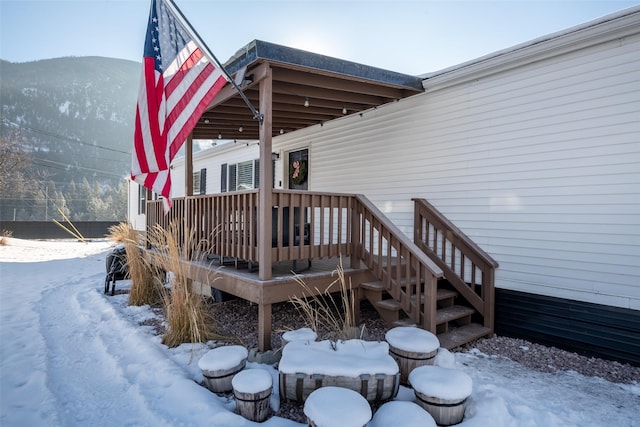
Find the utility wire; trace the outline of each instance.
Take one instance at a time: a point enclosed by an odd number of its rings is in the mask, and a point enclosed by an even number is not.
[[[28,126],[15,123],[5,119],[3,119],[3,123],[7,124],[36,133],[56,138],[70,142],[77,143],[84,146],[97,148],[122,154],[130,155],[132,153],[108,147],[105,147],[100,145],[87,143],[79,140],[51,132],[40,129],[35,128]]]
[[[32,163],[40,166],[51,167],[55,168],[55,166],[45,164],[36,162],[36,160],[40,162],[49,163],[56,165],[58,169],[65,169],[70,168],[79,169],[91,172],[98,173],[114,177],[122,177],[128,175],[125,173],[117,173],[105,171],[97,169],[89,168],[50,160],[38,158],[34,158]]]

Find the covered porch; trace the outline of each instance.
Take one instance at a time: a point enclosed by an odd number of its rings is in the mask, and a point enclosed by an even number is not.
[[[179,224],[182,231],[195,231],[198,247],[185,248],[188,255],[198,251],[219,262],[229,260],[247,267],[221,269],[190,256],[182,261],[190,265],[191,278],[259,305],[258,343],[260,352],[271,348],[271,304],[288,300],[302,291],[290,269],[284,275],[278,268],[284,264],[297,271],[310,267],[304,273],[304,281],[309,287],[324,290],[331,281],[331,273],[341,258],[345,271],[359,297],[373,301],[387,322],[406,321],[435,332],[451,347],[461,343],[460,336],[467,340],[493,332],[493,277],[496,264],[427,203],[415,200],[415,228],[413,242],[363,195],[301,190],[285,181],[284,188],[273,189],[272,140],[274,136],[299,130],[352,114],[356,114],[422,92],[422,79],[259,41],[253,41],[224,64],[248,100],[257,106],[262,120],[255,120],[238,92],[229,84],[221,91],[197,124],[186,144],[184,197],[173,197],[173,209],[165,216],[160,201],[147,201],[146,214],[147,230],[157,225],[167,228],[170,223]],[[217,138],[259,142],[259,189],[193,196],[193,140]],[[453,315],[437,311],[445,297],[451,307],[455,296],[439,291],[444,279],[466,303],[469,309]],[[465,323],[472,326],[465,335],[456,327]],[[453,324],[462,317],[467,320]]]

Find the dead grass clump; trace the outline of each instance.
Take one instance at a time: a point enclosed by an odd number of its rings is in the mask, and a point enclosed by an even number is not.
[[[214,339],[225,339],[217,333],[217,327],[210,307],[206,305],[204,296],[194,292],[189,279],[187,280],[189,264],[183,262],[182,241],[184,239],[184,247],[194,247],[195,233],[186,229],[182,235],[180,227],[172,223],[166,231],[157,225],[150,232],[148,237],[153,249],[153,262],[160,268],[169,273],[170,290],[163,292],[163,302],[165,310],[167,325],[167,330],[163,338],[163,343],[170,347],[175,347],[183,343],[191,343],[204,342]]]
[[[2,232],[0,235],[0,246],[4,246],[8,245],[8,238],[11,238],[12,236],[12,231],[6,230],[2,230]]]
[[[356,324],[355,300],[356,296],[352,289],[351,281],[346,279],[342,265],[342,259],[336,269],[337,278],[322,291],[317,288],[310,289],[299,276],[295,278],[303,290],[303,296],[296,296],[289,299],[306,321],[307,326],[316,332],[320,336],[321,330],[329,330],[328,335],[321,339],[342,340],[361,338],[362,334]],[[340,291],[332,292],[337,283]],[[338,293],[338,298],[333,294]]]
[[[128,242],[132,241],[136,242],[137,238],[135,235],[135,231],[129,222],[121,222],[117,224],[109,227],[107,237],[110,240],[115,243],[120,243],[125,244]]]
[[[145,259],[142,252],[141,245],[138,232],[132,227],[130,223],[123,222],[109,228],[109,238],[113,241],[119,243],[124,244],[126,252],[126,259],[131,285],[128,304],[134,306],[140,306],[144,305],[157,306],[161,305],[163,301],[164,279],[164,273]]]

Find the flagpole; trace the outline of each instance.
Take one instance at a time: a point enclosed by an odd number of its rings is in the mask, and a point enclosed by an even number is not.
[[[205,54],[211,58],[218,66],[226,76],[228,80],[238,92],[253,114],[255,120],[256,118],[262,126],[263,123],[264,115],[259,112],[251,103],[242,90],[209,48],[204,41],[199,35],[173,0],[165,0],[170,5],[169,10],[174,16],[175,18],[179,19],[187,26],[203,49]],[[175,16],[177,12],[179,16]]]

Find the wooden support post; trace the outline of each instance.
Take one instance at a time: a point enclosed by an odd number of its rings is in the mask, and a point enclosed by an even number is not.
[[[272,276],[272,256],[271,252],[272,230],[272,163],[271,159],[272,145],[272,89],[273,85],[271,71],[268,70],[267,77],[260,81],[260,112],[264,116],[262,125],[260,127],[260,145],[259,149],[260,157],[260,176],[258,222],[258,250],[259,276],[260,280],[269,280]]]
[[[181,226],[182,230],[183,240],[182,244],[185,256],[187,260],[191,259],[193,248],[186,246],[193,243],[188,241],[188,236],[192,226],[189,209],[188,197],[193,196],[193,134],[190,133],[185,143],[185,192],[184,219]]]
[[[360,262],[361,250],[360,246],[362,237],[360,227],[360,204],[357,199],[351,201],[352,205],[350,210],[351,214],[350,223],[351,221],[350,236],[350,240],[349,244],[351,245],[350,251],[349,264],[349,268],[360,268]],[[358,210],[355,210],[357,206]]]
[[[184,191],[185,196],[193,196],[193,135],[194,134],[190,133],[185,143],[185,193]]]
[[[264,304],[260,303],[258,307],[258,351],[263,352],[271,349],[271,340],[272,318],[272,304]]]

